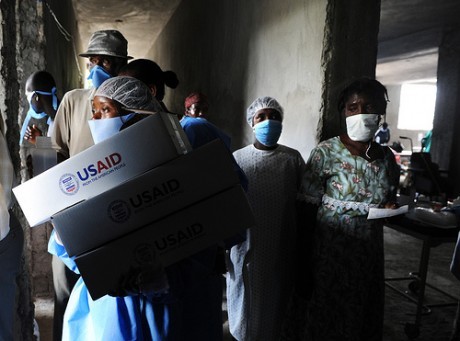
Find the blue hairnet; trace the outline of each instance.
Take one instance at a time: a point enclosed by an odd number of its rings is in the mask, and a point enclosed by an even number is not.
[[[102,96],[119,102],[123,107],[131,109],[136,109],[154,111],[162,111],[161,106],[158,102],[152,95],[150,89],[142,82],[135,78],[126,76],[117,76],[109,79],[103,82],[97,90],[94,96]]]
[[[247,112],[247,121],[248,123],[252,128],[253,124],[253,119],[258,110],[265,109],[273,109],[279,112],[282,119],[284,114],[283,109],[276,99],[266,96],[264,97],[260,97],[258,98],[248,107]]]

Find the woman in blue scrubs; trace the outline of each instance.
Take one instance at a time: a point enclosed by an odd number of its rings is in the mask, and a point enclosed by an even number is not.
[[[140,277],[131,278],[126,282],[137,283],[124,288],[122,292],[93,301],[82,278],[78,280],[71,294],[64,318],[63,340],[75,341],[82,340],[143,340],[176,341],[190,340],[211,341],[222,340],[222,273],[218,271],[218,249],[216,245],[172,265],[161,271],[152,269],[144,278],[153,278],[153,281],[139,281]],[[156,112],[162,110],[158,102],[153,98],[149,88],[137,79],[130,77],[115,77],[106,81],[98,88],[93,101],[94,110],[91,130],[95,144],[115,134],[120,130],[142,119],[145,115],[132,113],[123,108],[132,108]],[[53,230],[48,247],[49,252],[61,258],[70,269],[78,273],[78,269]]]

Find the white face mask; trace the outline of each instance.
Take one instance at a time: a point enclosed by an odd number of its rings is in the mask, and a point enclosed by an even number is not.
[[[366,142],[372,139],[377,131],[379,126],[380,116],[379,114],[358,114],[346,118],[347,132],[351,140],[355,141]]]
[[[27,91],[25,93],[29,104],[31,103],[33,96],[35,92],[31,92]]]
[[[92,120],[88,121],[92,136],[95,144],[103,141],[119,132],[122,126],[128,119],[133,114],[128,114],[128,115],[111,118]]]

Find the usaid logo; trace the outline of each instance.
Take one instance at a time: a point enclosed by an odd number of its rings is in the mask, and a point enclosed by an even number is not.
[[[199,223],[195,223],[179,230],[168,234],[154,241],[156,249],[162,253],[169,250],[187,243],[193,240],[201,237],[205,234],[205,230],[203,225]]]
[[[175,179],[171,179],[158,185],[152,187],[148,189],[129,198],[129,202],[132,207],[136,212],[140,209],[146,207],[150,207],[151,203],[155,203],[167,198],[175,193],[178,193],[181,189],[179,181]]]
[[[78,179],[75,175],[68,173],[63,175],[62,175],[60,179],[59,180],[59,184],[61,191],[65,194],[69,195],[73,195],[77,193],[79,189],[79,184]]]
[[[134,258],[137,263],[141,265],[151,265],[155,264],[156,260],[156,253],[154,248],[152,244],[146,243],[142,243],[138,245],[137,245],[133,252],[134,254]]]
[[[85,167],[81,170],[77,171],[77,174],[81,181],[85,181],[92,177],[97,175],[112,168],[117,165],[122,161],[122,156],[118,153],[113,153],[108,156],[93,163]]]
[[[108,215],[109,217],[113,222],[120,223],[124,222],[128,220],[131,214],[131,211],[128,204],[124,201],[120,200],[116,200],[109,204],[108,209]]]

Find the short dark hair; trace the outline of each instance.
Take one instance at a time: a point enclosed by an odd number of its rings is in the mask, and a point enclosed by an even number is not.
[[[149,86],[154,85],[157,91],[155,98],[162,102],[165,94],[165,85],[173,89],[177,87],[179,83],[176,73],[172,71],[163,71],[158,64],[151,60],[147,59],[136,59],[127,64],[120,70],[119,75],[127,75],[138,79]]]
[[[338,110],[340,114],[344,110],[346,101],[354,94],[363,94],[367,95],[372,98],[382,102],[382,107],[386,110],[388,100],[388,96],[387,89],[378,81],[374,79],[366,78],[362,78],[355,80],[343,89],[339,96],[338,101]]]
[[[47,92],[51,92],[53,87],[56,87],[55,79],[53,77],[49,72],[45,71],[39,71],[35,72],[29,76],[30,81],[30,85],[32,88],[32,90],[35,90]]]

